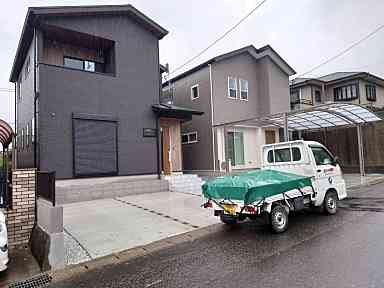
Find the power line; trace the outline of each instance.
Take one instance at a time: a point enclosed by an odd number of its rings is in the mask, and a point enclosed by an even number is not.
[[[337,54],[333,56],[325,61],[319,64],[306,72],[299,75],[294,78],[296,78],[301,77],[314,71],[323,66],[336,59],[343,55],[369,38],[384,28],[384,24],[383,24],[371,32],[367,35],[351,45],[346,48]]]
[[[179,70],[199,57],[209,49],[212,47],[224,38],[231,32],[235,29],[250,16],[268,0],[263,0],[254,8],[242,18],[233,26],[225,32],[225,33],[215,40],[209,45],[194,56],[179,66],[169,73],[169,75],[170,75]]]

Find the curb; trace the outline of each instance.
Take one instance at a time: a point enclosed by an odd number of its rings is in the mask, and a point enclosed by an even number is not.
[[[125,250],[78,264],[69,266],[59,270],[52,270],[48,273],[52,278],[52,283],[63,281],[67,279],[75,277],[85,272],[91,271],[110,265],[115,265],[124,263],[128,261],[139,257],[146,256],[164,249],[166,249],[179,244],[191,242],[198,239],[219,231],[223,230],[223,225],[219,223],[205,227],[159,240],[146,245],[144,245]]]
[[[384,182],[384,176],[382,177],[378,177],[380,178],[370,180],[365,183],[361,184],[354,185],[346,188],[348,189],[346,190],[356,190],[361,188],[370,186],[382,183]]]

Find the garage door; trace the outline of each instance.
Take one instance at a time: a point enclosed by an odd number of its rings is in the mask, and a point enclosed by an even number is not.
[[[117,149],[117,120],[112,117],[100,115],[73,114],[73,128],[74,176],[77,177],[115,175],[118,173]]]

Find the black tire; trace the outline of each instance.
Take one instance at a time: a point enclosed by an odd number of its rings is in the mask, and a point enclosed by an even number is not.
[[[287,230],[288,226],[288,214],[284,206],[280,205],[274,205],[272,208],[270,215],[270,221],[272,230],[276,233],[281,233]]]
[[[336,214],[337,210],[338,198],[337,193],[334,191],[328,191],[325,196],[324,198],[323,205],[325,214],[329,215],[333,215]]]
[[[225,224],[230,225],[232,226],[237,224],[237,220],[238,220],[236,216],[229,215],[222,213],[220,215],[220,220]]]

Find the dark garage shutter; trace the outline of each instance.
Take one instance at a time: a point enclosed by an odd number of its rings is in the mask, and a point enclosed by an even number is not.
[[[73,121],[74,173],[75,178],[76,177],[112,175],[116,175],[118,171],[117,152],[117,121],[105,116],[74,114]]]

